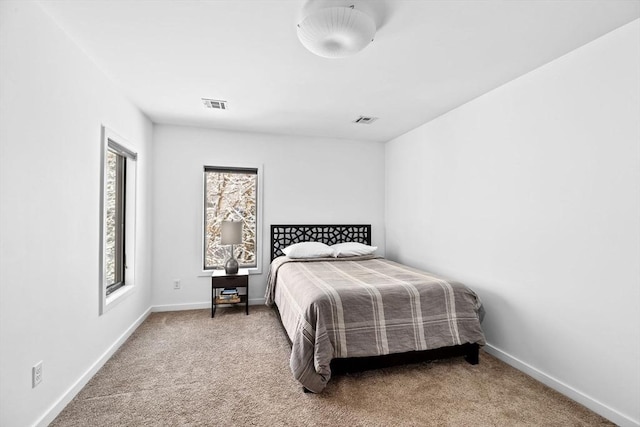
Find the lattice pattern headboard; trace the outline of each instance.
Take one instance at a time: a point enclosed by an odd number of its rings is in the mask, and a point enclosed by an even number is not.
[[[271,225],[271,261],[277,257],[283,255],[282,250],[288,246],[295,243],[311,241],[321,242],[330,245],[346,242],[356,242],[371,245],[371,224],[356,224],[354,225]]]

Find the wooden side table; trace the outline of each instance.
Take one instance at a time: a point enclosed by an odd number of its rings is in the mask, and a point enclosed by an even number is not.
[[[248,272],[245,270],[240,270],[237,274],[227,275],[224,270],[214,270],[211,277],[211,290],[212,306],[211,317],[214,317],[217,305],[228,304],[240,304],[244,302],[245,306],[246,315],[249,315],[249,307],[248,303],[249,287]],[[240,300],[235,302],[223,302],[218,299],[218,294],[217,289],[221,289],[224,288],[246,288],[246,295],[240,295]]]

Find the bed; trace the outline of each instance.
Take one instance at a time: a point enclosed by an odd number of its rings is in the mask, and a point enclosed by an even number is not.
[[[373,255],[355,256],[344,258],[325,257],[308,259],[293,259],[283,255],[283,249],[297,242],[320,242],[330,245],[345,242],[355,242],[371,245],[371,225],[350,225],[271,225],[271,263],[265,297],[266,304],[276,308],[292,347],[290,365],[293,374],[306,391],[319,393],[325,388],[333,373],[374,368],[400,363],[409,363],[446,357],[463,356],[470,364],[477,364],[479,346],[486,344],[480,324],[483,313],[481,302],[477,295],[465,285]]]

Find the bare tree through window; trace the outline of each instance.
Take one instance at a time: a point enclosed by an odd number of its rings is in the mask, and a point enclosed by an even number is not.
[[[258,178],[257,169],[249,169],[210,167],[205,167],[204,175],[205,181],[205,205],[204,268],[209,269],[221,268],[229,255],[229,247],[220,245],[221,222],[226,220],[241,221],[243,225],[242,230],[242,244],[234,246],[236,257],[241,268],[256,267],[257,201],[257,182]]]

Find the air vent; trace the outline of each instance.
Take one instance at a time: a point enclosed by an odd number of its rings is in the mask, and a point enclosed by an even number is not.
[[[379,118],[375,117],[360,116],[360,117],[356,119],[353,123],[368,124],[372,123],[373,122]]]
[[[218,100],[202,98],[203,104],[207,107],[205,108],[226,110],[227,108],[227,102],[222,100]]]

